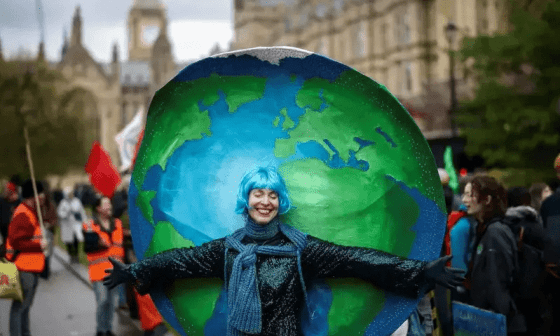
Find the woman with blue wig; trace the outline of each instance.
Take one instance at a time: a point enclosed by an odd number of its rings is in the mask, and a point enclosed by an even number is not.
[[[142,295],[156,286],[167,286],[177,279],[193,277],[217,277],[224,280],[227,290],[227,335],[303,335],[300,315],[307,306],[306,284],[316,278],[339,277],[354,277],[369,281],[381,288],[398,294],[414,298],[437,283],[452,288],[463,283],[462,270],[444,267],[450,256],[427,262],[407,259],[374,249],[336,245],[306,234],[281,222],[277,216],[290,211],[291,204],[283,178],[274,169],[261,167],[250,171],[243,177],[238,190],[236,212],[244,217],[245,226],[227,237],[214,240],[197,247],[177,249],[166,251],[131,265],[124,265],[112,259],[114,267],[103,282],[110,288],[124,282],[132,282]]]

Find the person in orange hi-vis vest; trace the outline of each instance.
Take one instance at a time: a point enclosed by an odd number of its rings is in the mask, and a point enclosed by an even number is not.
[[[96,316],[97,328],[97,336],[107,336],[114,335],[112,332],[112,325],[117,295],[116,289],[107,289],[102,282],[106,270],[112,268],[109,257],[122,261],[124,260],[123,235],[123,228],[120,219],[113,218],[111,201],[107,196],[102,196],[95,201],[94,206],[94,210],[93,219],[83,224],[83,228],[85,239],[85,249],[89,265],[89,276],[94,288],[95,296],[97,304]],[[90,239],[91,236],[97,234],[98,239]]]
[[[30,335],[29,312],[37,289],[39,278],[39,274],[44,270],[45,264],[45,256],[44,251],[48,246],[47,242],[43,235],[42,229],[38,219],[33,189],[32,181],[27,179],[22,186],[22,195],[23,201],[14,211],[8,230],[8,235],[6,243],[6,256],[8,260],[14,262],[20,273],[20,279],[24,297],[23,301],[13,301],[10,312],[10,335],[14,336],[25,335]],[[44,205],[45,201],[44,187],[41,182],[36,182],[36,186],[40,205]]]

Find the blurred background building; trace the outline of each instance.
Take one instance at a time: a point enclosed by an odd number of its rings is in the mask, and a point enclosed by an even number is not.
[[[90,110],[85,117],[90,119],[90,126],[96,129],[97,139],[109,152],[114,162],[118,162],[118,154],[114,137],[134,116],[140,109],[147,110],[154,93],[186,65],[176,64],[171,51],[172,47],[167,35],[167,17],[165,8],[159,0],[134,0],[128,14],[127,26],[128,32],[128,59],[124,62],[119,62],[119,47],[116,43],[113,47],[112,62],[108,64],[96,62],[83,44],[82,39],[83,25],[79,7],[77,7],[72,21],[71,37],[62,46],[60,63],[54,64],[63,74],[69,80],[65,89],[80,88],[89,99]]]
[[[234,38],[228,49],[232,50],[263,46],[291,46],[313,51],[346,64],[386,86],[406,107],[431,145],[436,161],[442,161],[444,147],[451,144],[455,154],[461,156],[463,143],[454,130],[452,117],[458,101],[469,97],[474,83],[467,82],[459,61],[454,59],[452,51],[459,50],[462,37],[508,31],[507,0],[233,0],[233,20]],[[107,149],[115,164],[119,167],[119,157],[114,136],[141,110],[147,111],[152,97],[157,90],[189,63],[179,64],[174,60],[171,41],[168,37],[168,22],[166,9],[161,0],[133,0],[127,16],[128,56],[126,61],[120,62],[119,47],[115,42],[112,52],[112,62],[106,63],[95,60],[82,40],[83,30],[87,28],[87,23],[83,23],[79,6],[75,9],[70,36],[61,47],[60,62],[49,62],[49,67],[61,71],[66,79],[61,91],[73,90],[79,93],[83,117],[91,131],[89,142],[97,140]],[[44,50],[40,46],[38,58],[44,60]],[[210,54],[227,51],[216,47]]]
[[[455,153],[462,153],[462,140],[455,137],[451,117],[458,100],[469,97],[472,86],[467,82],[458,61],[450,60],[450,50],[458,50],[463,37],[507,31],[507,0],[303,0],[234,0],[234,38],[230,49],[240,49],[261,46],[291,46],[313,51],[343,63],[384,85],[397,97],[408,110],[430,143],[436,159],[442,158],[445,146],[452,145]],[[450,63],[457,64],[451,72]]]

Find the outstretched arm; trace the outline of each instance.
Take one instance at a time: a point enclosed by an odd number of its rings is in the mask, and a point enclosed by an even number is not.
[[[129,282],[134,284],[140,294],[145,294],[153,287],[159,285],[166,285],[177,279],[193,277],[216,277],[223,278],[224,266],[224,253],[225,251],[223,239],[218,239],[194,248],[182,248],[166,251],[130,265],[124,265],[113,259],[111,261],[113,265],[113,269],[107,271],[108,275],[104,278],[104,285],[112,288],[122,283]]]
[[[430,262],[408,259],[374,249],[358,247],[341,246],[324,241],[314,237],[308,236],[308,243],[302,254],[302,264],[308,276],[321,278],[332,277],[354,277],[368,281],[383,289],[405,296],[416,297],[423,291],[437,283],[447,286],[454,286],[461,283],[462,276],[458,275],[457,270],[451,270],[444,267],[447,258],[443,258]]]

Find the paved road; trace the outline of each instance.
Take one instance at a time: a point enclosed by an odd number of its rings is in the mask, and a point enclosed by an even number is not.
[[[48,280],[40,279],[36,296],[30,312],[31,331],[34,336],[70,336],[95,335],[95,310],[96,306],[94,294],[87,277],[87,268],[82,265],[74,265],[70,268],[67,262],[68,256],[63,250],[56,248],[51,260],[51,275]],[[129,336],[139,336],[143,335],[137,320],[132,320],[127,314],[115,312],[113,331],[116,335]],[[0,336],[9,336],[9,315],[11,300],[0,300]]]

